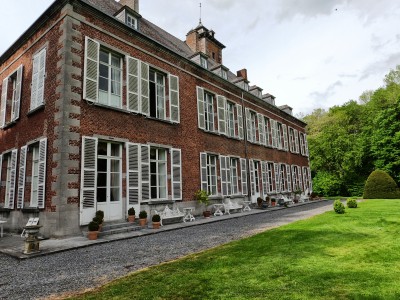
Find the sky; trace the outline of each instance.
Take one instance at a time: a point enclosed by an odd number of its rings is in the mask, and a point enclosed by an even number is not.
[[[215,37],[227,47],[223,51],[223,64],[233,72],[246,67],[251,85],[256,85],[263,88],[263,92],[275,95],[277,106],[286,104],[293,107],[293,113],[298,116],[311,113],[316,108],[328,109],[335,105],[341,105],[350,100],[357,100],[364,91],[376,89],[383,85],[384,76],[392,69],[400,64],[400,1],[395,0],[213,0],[140,0],[140,12],[142,16],[180,39],[184,40],[187,33],[198,25],[200,14],[199,2],[202,2],[201,17],[204,26],[215,31]],[[0,28],[8,28],[2,31],[0,42],[0,51],[1,55],[40,15],[54,0],[15,0],[2,2],[0,14]]]

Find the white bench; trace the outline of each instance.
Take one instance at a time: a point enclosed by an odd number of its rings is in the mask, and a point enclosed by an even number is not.
[[[230,216],[230,210],[238,210],[243,211],[243,205],[236,203],[231,202],[230,198],[229,200],[228,198],[223,204],[224,206],[225,214],[229,214]]]
[[[309,191],[307,188],[300,196],[299,202],[305,202],[309,201]]]
[[[289,204],[293,204],[293,200],[282,194],[281,195],[281,196],[279,200],[278,199],[278,203],[279,205],[283,204],[281,205]]]
[[[170,219],[182,219],[182,222],[185,215],[185,214],[178,209],[180,208],[173,209],[171,210],[167,204],[163,211],[160,211],[154,210],[156,215],[157,214],[160,215],[160,225],[163,226],[163,220]]]

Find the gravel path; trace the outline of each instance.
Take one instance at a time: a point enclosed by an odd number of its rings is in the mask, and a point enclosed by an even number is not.
[[[145,236],[77,249],[60,253],[20,261],[10,257],[0,254],[0,299],[34,299],[47,297],[56,294],[75,291],[93,287],[122,276],[130,272],[163,262],[171,260],[251,235],[269,228],[275,227],[319,214],[331,209],[331,201],[323,201],[295,207],[211,223]]]

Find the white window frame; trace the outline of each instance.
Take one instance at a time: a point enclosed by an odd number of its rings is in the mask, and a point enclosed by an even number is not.
[[[150,196],[151,200],[168,200],[168,149],[155,147],[150,147],[150,176],[155,176],[156,185],[152,185],[152,179],[150,178]],[[160,168],[163,164],[165,171],[164,175],[160,173]],[[165,159],[164,160],[160,159],[160,151],[163,151]],[[161,188],[163,188],[165,194],[165,198],[160,196],[161,192]],[[154,158],[151,157],[151,151],[156,151],[156,157]],[[154,173],[151,172],[152,167],[155,163],[156,168],[156,172]],[[156,197],[153,196],[153,188],[156,188]],[[160,176],[164,176],[165,178],[162,183],[160,181]]]
[[[205,91],[204,94],[205,112],[204,117],[205,115],[205,129],[206,131],[215,132],[216,128],[215,123],[215,112],[214,108],[215,108],[214,104],[215,102],[214,100],[215,96],[209,92]]]
[[[151,92],[149,95],[149,104],[151,105],[155,105],[155,110],[156,114],[152,116],[151,109],[150,110],[150,116],[156,118],[165,120],[166,118],[167,105],[166,92],[166,83],[167,75],[153,68],[150,68],[149,73],[150,71],[149,78],[149,89],[151,89],[151,85],[154,85],[155,93],[155,98],[151,98]],[[154,80],[153,82],[150,78],[152,73],[154,73]],[[157,79],[158,77],[162,78],[162,83],[159,83]],[[160,94],[159,92],[159,88],[163,90]],[[160,108],[162,108],[161,112]]]
[[[226,132],[227,136],[231,137],[235,137],[237,136],[236,132],[235,123],[236,125],[235,110],[236,105],[232,102],[228,101],[226,103]]]
[[[135,18],[132,14],[126,13],[126,24],[130,27],[136,30],[137,30],[137,25],[138,23],[137,18]]]
[[[239,193],[239,184],[238,177],[239,179],[238,173],[238,169],[239,159],[237,158],[231,157],[230,160],[230,168],[231,186],[231,194],[234,195],[240,194]]]

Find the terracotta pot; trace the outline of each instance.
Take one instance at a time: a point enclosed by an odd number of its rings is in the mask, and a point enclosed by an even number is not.
[[[102,231],[103,223],[102,223],[100,224],[99,225],[99,230],[97,231],[101,232]]]
[[[139,222],[140,226],[144,227],[146,224],[147,223],[147,219],[139,219]]]
[[[97,240],[98,234],[99,231],[89,231],[87,236],[89,240]]]
[[[204,210],[203,215],[205,218],[209,218],[211,214],[211,211],[205,211]]]
[[[274,206],[276,205],[276,202],[271,202],[271,205]]]
[[[135,221],[135,215],[128,215],[128,222],[130,223],[134,223]]]
[[[153,229],[159,229],[160,227],[160,222],[155,222],[151,223],[153,224]]]

